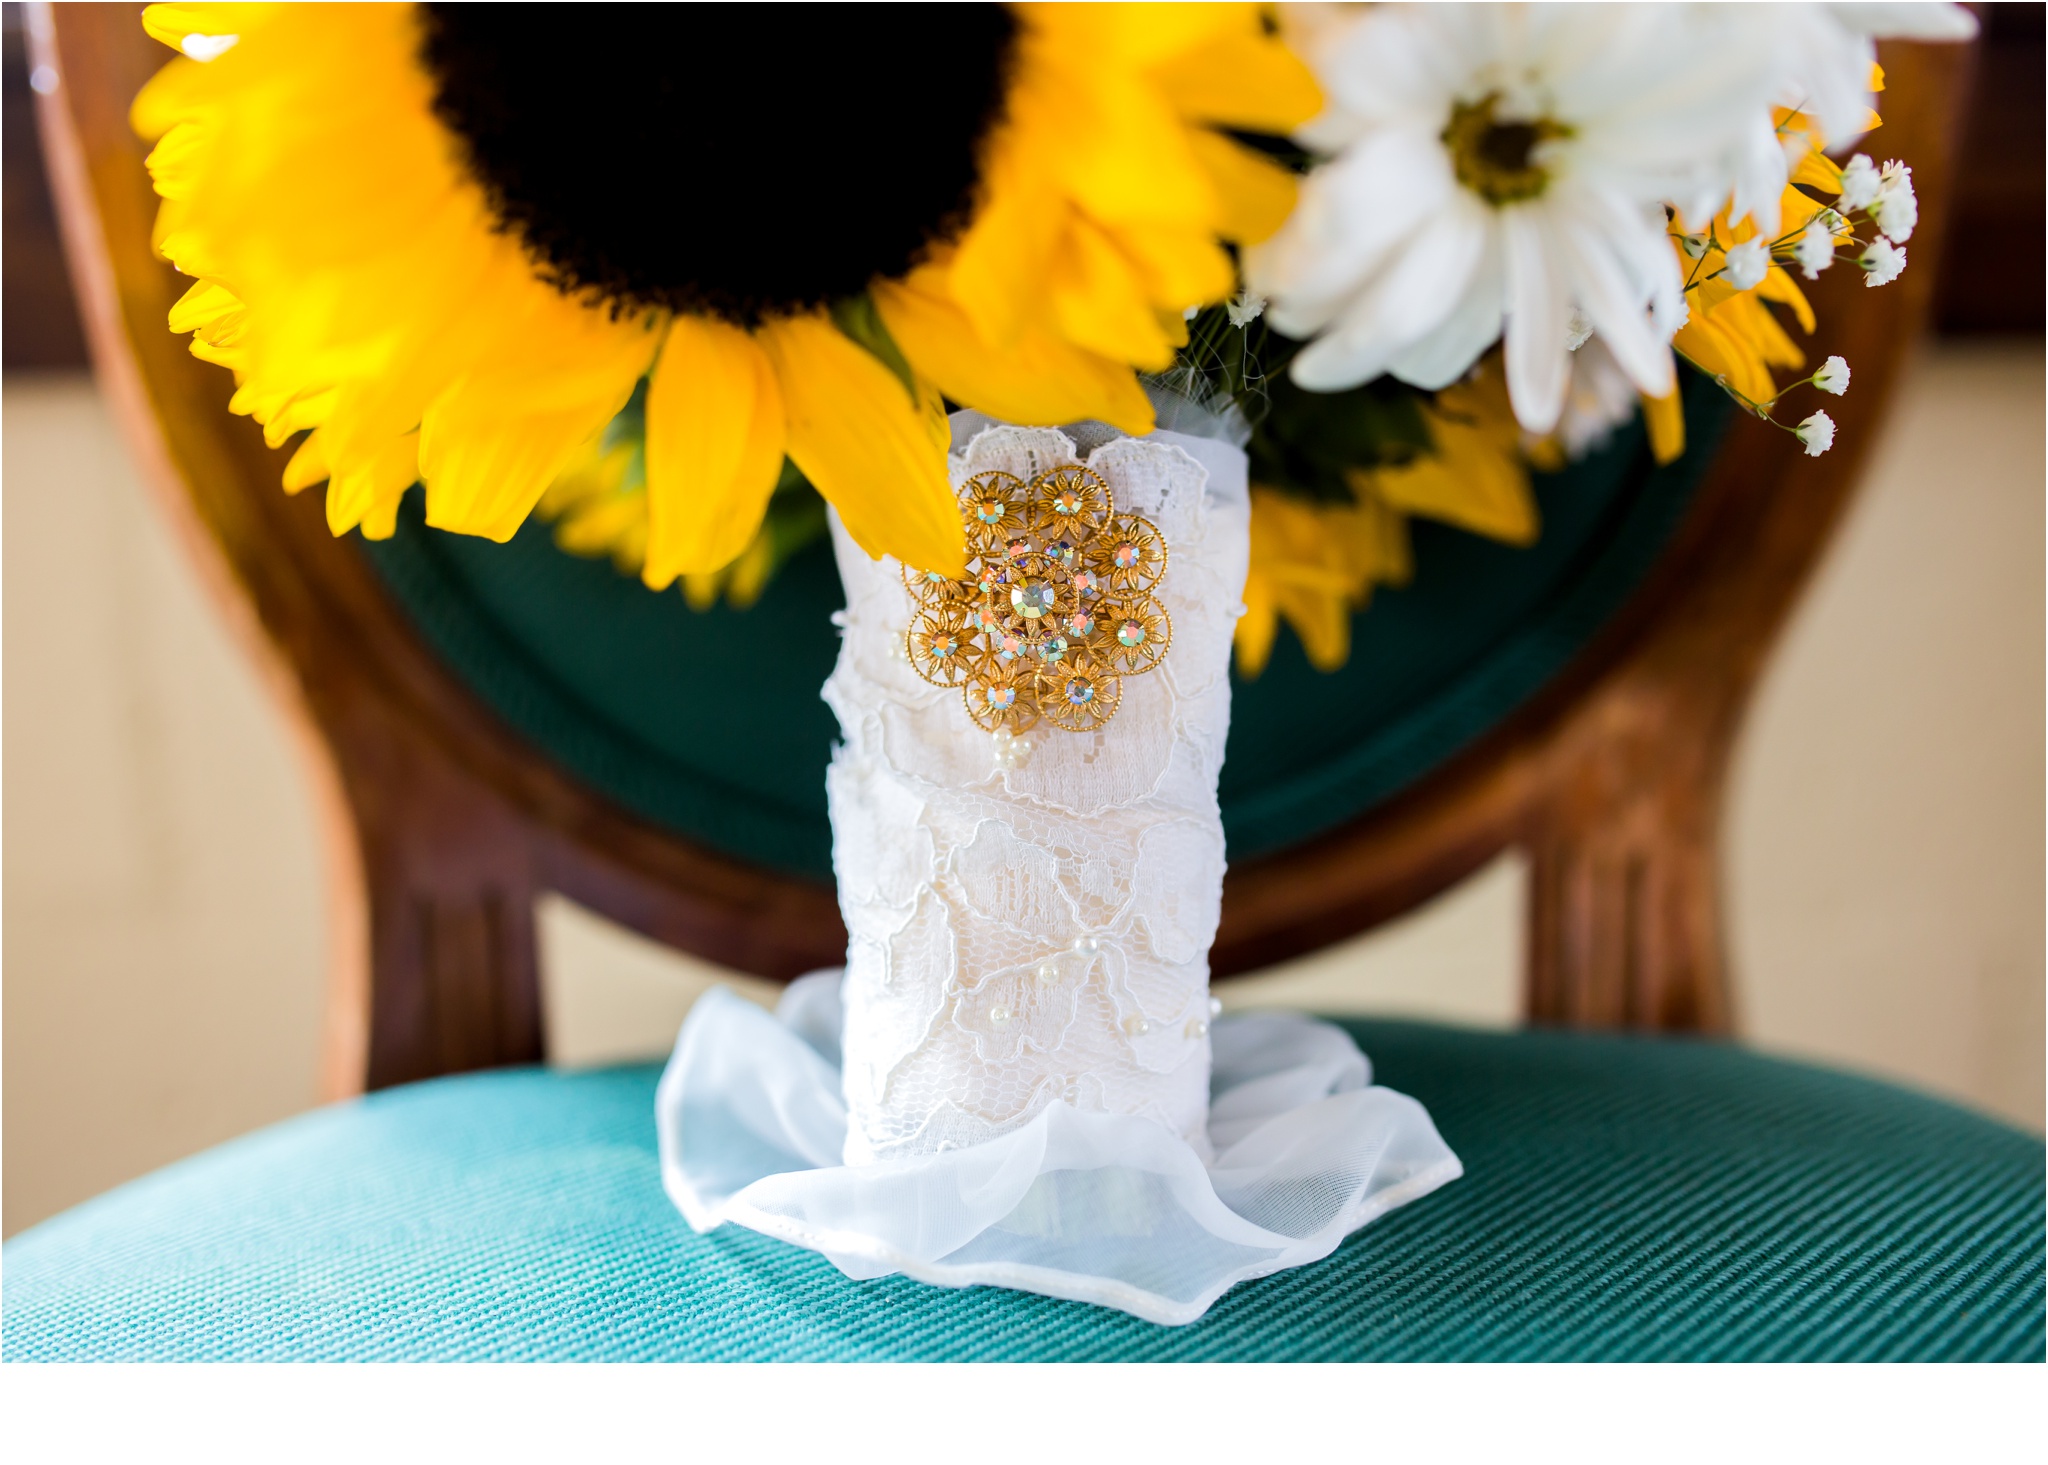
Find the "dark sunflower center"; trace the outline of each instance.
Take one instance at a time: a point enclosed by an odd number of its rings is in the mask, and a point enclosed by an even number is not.
[[[1572,136],[1572,128],[1547,117],[1531,120],[1500,120],[1493,115],[1502,98],[1492,92],[1476,103],[1457,102],[1441,138],[1450,152],[1457,181],[1496,206],[1536,198],[1544,192],[1550,175],[1534,155],[1539,144]]]
[[[555,285],[569,292],[596,292],[620,304],[709,312],[749,325],[859,293],[874,276],[898,276],[964,227],[974,200],[980,142],[1001,116],[1016,24],[999,5],[456,5],[426,5],[422,57],[436,85],[435,112],[458,136],[503,225],[519,235]]]

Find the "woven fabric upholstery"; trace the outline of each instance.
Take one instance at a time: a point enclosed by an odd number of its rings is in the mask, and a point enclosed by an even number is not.
[[[823,777],[837,729],[818,692],[839,648],[830,613],[845,603],[827,544],[816,543],[789,562],[752,609],[691,612],[679,594],[655,595],[605,562],[558,551],[548,525],[530,521],[508,545],[426,529],[417,493],[407,498],[393,539],[360,544],[385,586],[453,674],[553,761],[636,813],[729,855],[825,880],[832,876]],[[1231,855],[1236,861],[1296,844],[1389,799],[1484,736],[1553,680],[1629,599],[1681,520],[1730,415],[1727,397],[1703,375],[1686,375],[1688,453],[1666,468],[1652,464],[1639,420],[1617,431],[1608,446],[1555,475],[1535,475],[1543,532],[1534,546],[1515,548],[1419,518],[1411,523],[1415,577],[1407,587],[1381,587],[1353,621],[1353,656],[1337,673],[1315,671],[1290,630],[1280,634],[1271,664],[1257,680],[1234,679],[1231,726],[1219,794]]]
[[[2044,1150],[2039,1139],[1896,1088],[1703,1043],[1550,1035],[1491,1035],[1404,1024],[1355,1025],[1384,1082],[1422,1098],[1467,1166],[1467,1178],[1370,1226],[1324,1262],[1238,1287],[1196,1325],[1167,1330],[1107,1310],[996,1290],[941,1291],[897,1278],[853,1284],[818,1257],[736,1228],[695,1237],[661,1194],[654,1149],[651,1067],[569,1076],[523,1069],[435,1081],[310,1114],[172,1167],[26,1232],[4,1247],[5,1359],[2042,1359]]]

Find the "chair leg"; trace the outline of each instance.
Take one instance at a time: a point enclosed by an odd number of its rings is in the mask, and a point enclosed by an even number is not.
[[[369,894],[370,960],[368,1044],[362,1070],[369,1089],[476,1069],[542,1060],[542,1018],[533,907],[537,872],[531,830],[489,792],[451,767],[400,766],[440,761],[413,754],[381,762],[375,780],[351,780]]]
[[[1553,835],[1532,848],[1525,1014],[1531,1022],[1588,1028],[1721,1032],[1729,1026],[1710,860],[1701,851],[1674,840],[1633,841]]]
[[[1529,894],[1525,1016],[1530,1022],[1587,1028],[1725,1033],[1731,1024],[1719,914],[1717,833],[1722,759],[1704,745],[1682,751],[1673,744],[1702,743],[1625,717],[1590,719],[1552,745],[1552,774],[1524,829],[1532,867]]]

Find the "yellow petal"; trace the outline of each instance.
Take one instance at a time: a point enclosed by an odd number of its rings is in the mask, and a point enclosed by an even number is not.
[[[1510,544],[1527,545],[1537,538],[1538,516],[1526,471],[1517,457],[1501,449],[1457,451],[1455,436],[1447,435],[1437,455],[1423,455],[1407,466],[1372,471],[1372,489],[1393,508],[1439,520]]]
[[[959,577],[965,575],[964,526],[948,477],[944,450],[931,438],[919,405],[887,367],[816,314],[770,322],[756,335],[774,367],[785,402],[789,454],[808,479],[837,510],[849,534],[870,556],[892,555],[906,565]]]
[[[1816,328],[1816,317],[1802,290],[1786,271],[1774,264],[1768,268],[1765,280],[1756,288],[1759,298],[1784,304],[1791,308],[1803,331],[1810,335]]]
[[[283,486],[287,493],[295,494],[312,485],[324,481],[330,476],[331,468],[325,456],[322,433],[316,429],[305,438],[287,464],[283,477]]]
[[[730,568],[726,588],[727,599],[735,608],[744,609],[757,602],[775,566],[773,537],[765,532],[757,535]]]
[[[734,560],[755,536],[780,472],[786,445],[782,395],[766,354],[745,331],[724,322],[696,315],[674,319],[648,390],[646,420],[649,538],[643,580],[653,589],[664,589],[679,574],[717,570]]]
[[[1539,519],[1506,392],[1504,374],[1492,370],[1475,381],[1447,388],[1425,412],[1436,450],[1404,466],[1353,472],[1354,486],[1364,496],[1406,513],[1423,515],[1512,544],[1525,545],[1537,538]]]
[[[1251,17],[1250,27],[1242,33],[1218,35],[1185,50],[1159,65],[1153,73],[1175,105],[1186,115],[1222,126],[1285,135],[1312,118],[1322,109],[1323,98],[1311,71],[1277,39],[1259,35],[1257,17]]]
[[[1058,52],[1103,60],[1111,64],[1156,68],[1218,36],[1260,33],[1262,6],[1248,3],[1128,3],[1094,4],[1034,3],[1015,7],[1030,37]]]
[[[1683,453],[1685,442],[1685,428],[1682,401],[1679,391],[1675,390],[1661,399],[1643,396],[1641,400],[1647,432],[1655,461],[1660,464],[1672,463]]]
[[[1082,218],[1069,229],[1049,280],[1056,319],[1068,338],[1086,349],[1153,371],[1164,370],[1173,363],[1173,347],[1151,311],[1146,292],[1129,263],[1101,230]]]
[[[1246,679],[1256,679],[1267,666],[1278,627],[1278,617],[1274,596],[1264,576],[1255,573],[1248,576],[1244,593],[1245,611],[1236,624],[1233,640],[1239,674]]]
[[[535,509],[543,517],[553,519],[587,504],[616,497],[621,492],[636,451],[630,443],[619,443],[606,452],[594,443],[588,452],[578,456],[546,489]]]
[[[325,506],[330,531],[338,536],[359,525],[366,539],[388,539],[395,531],[396,510],[406,490],[418,480],[418,434],[409,434],[386,443],[379,452],[352,469],[330,475]]]
[[[957,402],[1019,425],[1056,425],[1090,418],[1105,421],[1138,436],[1154,426],[1153,410],[1130,368],[1070,344],[1040,328],[1027,326],[1009,348],[998,349],[983,340],[964,311],[938,293],[938,281],[923,270],[903,282],[877,282],[871,292],[890,332],[916,371]]]
[[[1822,152],[1812,151],[1803,155],[1791,174],[1788,183],[1807,185],[1825,193],[1836,194],[1841,193],[1841,168]]]
[[[971,319],[980,335],[1000,349],[1012,345],[1036,310],[1042,309],[1041,282],[1059,245],[1068,212],[1064,202],[1052,203],[1039,196],[1042,187],[1018,161],[1000,155],[1000,148],[985,174],[990,199],[960,241],[946,273],[951,297]]]
[[[1795,368],[1803,364],[1804,355],[1779,324],[1773,313],[1755,296],[1741,297],[1718,310],[1706,313],[1709,323],[1725,332],[1758,361],[1760,370],[1767,378],[1769,366]]]
[[[1270,160],[1205,128],[1190,132],[1190,143],[1215,187],[1223,209],[1218,232],[1237,243],[1260,243],[1278,230],[1293,210],[1299,188],[1293,174]]]
[[[516,532],[546,487],[624,406],[650,362],[658,339],[650,320],[612,320],[606,312],[554,296],[534,299],[534,308],[496,341],[494,354],[439,395],[428,408],[421,424],[419,458],[427,493],[427,522],[434,527],[506,541]]]
[[[1197,228],[1214,217],[1215,196],[1186,142],[1189,130],[1158,91],[1128,71],[1094,68],[1084,56],[1043,55],[1025,60],[1023,67],[1038,74],[1012,90],[1009,121],[1019,145],[1029,146],[1040,167],[1059,181],[1081,214],[1100,220],[1155,221]]]
[[[558,521],[554,541],[567,552],[587,557],[608,556],[621,573],[637,575],[645,562],[647,536],[647,509],[644,489],[592,500],[576,506]]]
[[[195,34],[214,37],[236,34],[246,26],[261,21],[262,13],[275,7],[260,4],[198,3],[160,3],[144,7],[141,18],[145,31],[153,38],[175,49],[180,49],[186,36]]]

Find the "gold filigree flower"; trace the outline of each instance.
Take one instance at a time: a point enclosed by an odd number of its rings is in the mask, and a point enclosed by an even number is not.
[[[1120,705],[1122,678],[1153,670],[1170,648],[1171,617],[1153,594],[1167,567],[1168,549],[1156,526],[1139,515],[1117,512],[1107,481],[1087,467],[1067,466],[1025,480],[999,470],[978,474],[958,491],[968,551],[967,575],[962,579],[905,569],[917,606],[905,636],[910,663],[923,678],[941,687],[960,687],[969,717],[985,730],[1022,733],[1043,720],[1066,731],[1091,731],[1107,723]]]

